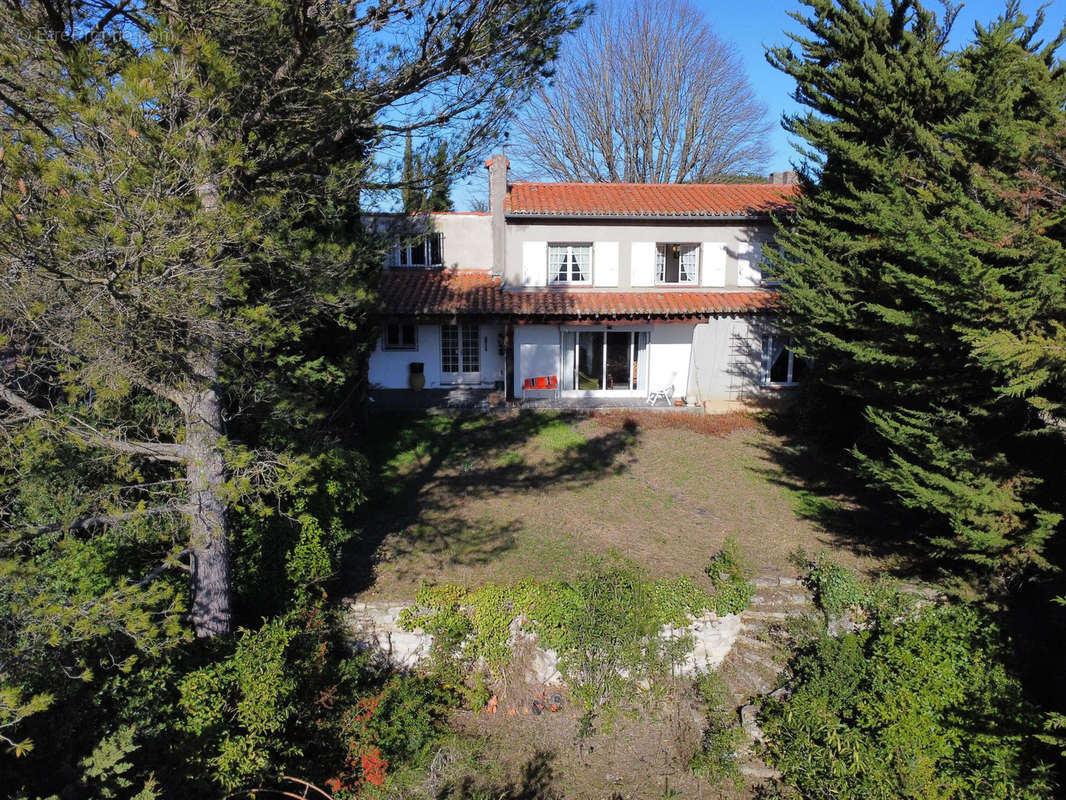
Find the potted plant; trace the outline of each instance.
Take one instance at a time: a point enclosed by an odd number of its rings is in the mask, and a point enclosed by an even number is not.
[[[409,367],[410,371],[409,376],[409,387],[414,391],[421,391],[425,385],[424,362],[410,362]]]

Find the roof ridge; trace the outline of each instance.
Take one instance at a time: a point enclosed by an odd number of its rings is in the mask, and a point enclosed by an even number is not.
[[[766,182],[702,182],[680,183],[629,182],[615,181],[509,181],[509,186],[583,187],[649,187],[661,188],[668,187],[687,188],[710,187],[748,187],[774,189],[781,191],[799,186],[795,183],[777,184]]]

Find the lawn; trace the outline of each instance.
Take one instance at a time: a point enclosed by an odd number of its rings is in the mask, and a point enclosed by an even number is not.
[[[841,534],[848,511],[847,501],[826,495],[802,467],[806,456],[800,448],[746,414],[709,417],[669,412],[618,412],[593,415],[523,412],[505,415],[377,414],[371,420],[371,500],[362,521],[363,534],[346,555],[345,591],[369,599],[408,601],[421,582],[455,581],[473,585],[488,581],[507,582],[526,577],[565,578],[574,574],[590,556],[618,553],[643,565],[652,575],[698,575],[727,536],[734,535],[758,572],[795,574],[788,555],[800,547],[810,553],[832,548],[835,559],[869,573],[886,565],[873,550]]]
[[[409,604],[421,582],[510,583],[524,578],[567,579],[582,571],[591,557],[619,554],[640,564],[651,577],[688,576],[710,589],[704,568],[728,536],[734,536],[749,561],[763,577],[798,575],[789,555],[800,548],[811,554],[829,549],[837,562],[867,573],[908,568],[881,528],[889,516],[853,499],[843,471],[807,449],[802,438],[774,431],[780,421],[743,415],[707,416],[674,412],[613,412],[593,415],[521,412],[498,415],[408,415],[377,413],[371,420],[372,437],[367,443],[372,480],[361,533],[346,553],[344,593],[383,606]],[[568,700],[559,714],[530,715],[531,687],[502,678],[491,685],[501,704],[500,715],[465,709],[454,712],[449,723],[459,736],[435,757],[496,788],[463,796],[601,799],[605,798],[714,797],[749,800],[757,795],[751,778],[741,786],[695,777],[688,760],[700,745],[704,711],[690,680],[670,677],[663,694],[632,694],[622,715],[591,739],[580,733],[579,707]],[[732,704],[749,692],[738,674],[749,667],[739,661],[719,672]]]

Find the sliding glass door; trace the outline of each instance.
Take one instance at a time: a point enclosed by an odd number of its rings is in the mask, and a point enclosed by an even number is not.
[[[562,337],[562,367],[561,386],[562,390],[595,391],[623,391],[638,392],[646,390],[647,358],[647,333],[635,331],[564,331]]]

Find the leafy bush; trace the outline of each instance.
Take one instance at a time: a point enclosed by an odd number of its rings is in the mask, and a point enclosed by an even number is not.
[[[179,687],[180,705],[186,716],[184,730],[199,738],[203,744],[207,762],[221,786],[232,790],[251,778],[264,775],[270,764],[280,757],[296,754],[298,748],[279,737],[295,707],[292,702],[297,680],[287,670],[286,650],[295,635],[281,620],[273,620],[256,631],[242,631],[233,656],[190,673],[183,678]]]
[[[738,614],[747,608],[755,591],[755,585],[750,579],[755,572],[743,554],[735,537],[731,534],[723,544],[722,548],[712,559],[704,571],[710,578],[715,589],[713,608],[718,615]]]
[[[765,702],[761,716],[771,762],[808,798],[850,797],[905,798],[1045,798],[1052,794],[1043,769],[1034,756],[1032,735],[1040,725],[1039,717],[1024,699],[1020,685],[1006,670],[999,632],[975,611],[965,607],[929,607],[897,622],[884,615],[873,627],[837,638],[823,637],[801,651],[791,663],[795,686],[789,699]]]
[[[838,617],[848,610],[862,605],[867,598],[867,586],[849,569],[835,562],[825,553],[821,553],[813,559],[800,549],[792,554],[792,560],[805,571],[804,582],[813,593],[815,602],[828,617]]]
[[[717,673],[710,672],[701,675],[697,681],[697,688],[705,707],[706,723],[699,748],[691,758],[689,765],[696,777],[717,783],[728,781],[739,789],[743,784],[743,778],[739,766],[738,751],[744,742],[745,734],[737,722],[735,713],[728,708],[726,688]]]
[[[600,712],[611,710],[620,696],[642,680],[653,682],[682,657],[691,643],[683,637],[664,637],[664,626],[682,627],[690,617],[710,608],[713,598],[687,578],[649,580],[639,568],[627,561],[598,562],[570,582],[522,582],[509,586],[489,584],[474,589],[448,584],[421,587],[414,606],[401,613],[400,622],[407,629],[419,627],[434,635],[434,663],[446,680],[458,680],[475,672],[480,664],[497,673],[511,657],[509,643],[511,621],[523,617],[526,627],[538,634],[541,645],[559,653],[560,668],[584,706],[588,719]]]

